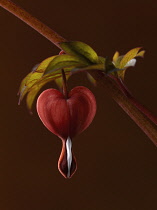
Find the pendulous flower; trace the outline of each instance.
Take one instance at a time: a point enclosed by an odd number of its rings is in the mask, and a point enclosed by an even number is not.
[[[73,154],[72,149],[72,139],[78,134],[84,131],[91,123],[96,113],[96,101],[94,96],[92,92],[87,88],[82,86],[78,86],[69,91],[67,99],[64,94],[59,91],[55,89],[48,89],[42,92],[38,98],[37,103],[37,111],[40,118],[43,123],[47,128],[49,130],[54,134],[58,136],[62,141],[62,149],[58,163],[58,168],[60,172],[65,178],[69,178],[73,175],[77,168],[76,160]]]

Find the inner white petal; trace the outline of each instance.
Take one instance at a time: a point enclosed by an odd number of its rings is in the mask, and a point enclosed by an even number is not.
[[[70,172],[72,160],[72,149],[71,151],[72,146],[72,142],[70,138],[71,137],[68,137],[66,142],[66,146],[67,158],[67,162],[68,170],[67,177],[70,177]]]
[[[125,67],[129,67],[133,66],[134,67],[136,63],[136,59],[132,59],[129,61],[128,62],[125,66]]]

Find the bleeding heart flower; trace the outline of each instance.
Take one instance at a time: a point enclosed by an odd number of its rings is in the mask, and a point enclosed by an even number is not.
[[[67,98],[59,91],[55,89],[48,89],[42,92],[37,101],[37,111],[40,118],[43,123],[51,132],[59,137],[62,141],[62,149],[60,157],[58,163],[58,168],[60,172],[65,178],[69,178],[73,175],[77,168],[76,160],[72,152],[72,138],[78,134],[82,132],[89,126],[93,119],[95,115],[96,111],[96,101],[94,96],[92,92],[84,86],[79,86],[72,89],[69,93]]]

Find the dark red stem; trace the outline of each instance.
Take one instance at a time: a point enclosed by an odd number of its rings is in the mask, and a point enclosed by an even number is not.
[[[135,99],[128,89],[124,83],[122,79],[115,77],[110,77],[115,80],[119,87],[125,95],[139,110],[144,114],[153,122],[157,125],[157,117],[152,114],[149,110],[137,101],[137,99]]]
[[[65,74],[64,69],[62,69],[62,74],[63,88],[63,93],[66,99],[68,98],[67,84],[67,82]]]

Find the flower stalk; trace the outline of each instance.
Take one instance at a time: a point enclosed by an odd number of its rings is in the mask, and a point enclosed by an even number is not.
[[[121,90],[125,95],[131,102],[132,103],[144,114],[155,124],[157,125],[157,117],[152,114],[149,110],[137,101],[128,89],[121,78],[114,77],[110,77],[114,79]]]
[[[112,79],[111,78],[100,71],[95,71],[89,70],[91,71],[88,71],[94,78],[97,82],[97,84],[101,85],[106,91],[119,105],[131,118],[142,130],[152,141],[156,146],[157,144],[157,129],[156,122],[157,122],[155,118],[151,113],[132,97],[130,93],[124,87],[122,83],[120,84],[122,88],[118,88],[121,87]],[[59,43],[63,42],[67,41],[66,40],[54,31],[37,19],[21,8],[14,3],[8,0],[0,0],[0,6],[1,6],[16,16],[41,34],[55,45],[61,49]]]
[[[125,96],[114,81],[100,71],[89,71],[89,72],[94,78],[97,82],[97,84],[102,86],[106,91],[107,94],[111,95],[111,96],[118,104],[130,117],[141,129],[152,141],[157,147],[157,126],[143,113],[130,101],[128,97]]]
[[[60,70],[62,71],[62,78],[63,84],[62,82],[63,85],[63,89],[62,87],[63,91],[63,94],[67,100],[68,96],[67,83],[65,74],[64,69]]]

